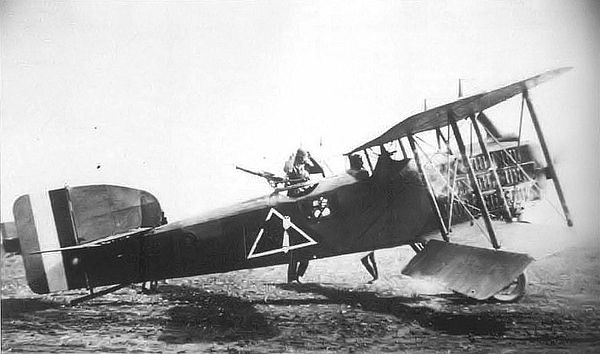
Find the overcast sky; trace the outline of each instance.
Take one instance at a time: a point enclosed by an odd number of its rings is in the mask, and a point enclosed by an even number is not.
[[[22,194],[70,185],[105,183],[141,188],[156,195],[172,221],[198,212],[269,192],[266,182],[234,170],[234,164],[269,169],[280,174],[284,159],[300,145],[329,160],[372,138],[404,118],[421,110],[425,97],[431,105],[456,99],[458,78],[463,78],[465,94],[477,93],[557,67],[574,66],[575,70],[531,92],[577,223],[597,232],[598,228],[600,184],[599,125],[598,121],[600,17],[597,1],[476,1],[470,2],[410,1],[66,1],[1,1],[0,14],[1,48],[0,166],[1,218],[10,221],[13,200]],[[503,126],[515,130],[520,107],[517,99],[493,118]]]

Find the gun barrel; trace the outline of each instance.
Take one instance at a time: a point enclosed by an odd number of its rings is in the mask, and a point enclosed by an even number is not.
[[[240,170],[247,173],[259,176],[264,177],[263,174],[262,174],[258,172],[246,169],[242,167],[235,165],[236,169]]]
[[[282,182],[286,179],[279,177],[271,173],[262,171],[255,171],[244,168],[236,165],[236,169],[243,171],[250,174],[265,178],[269,181],[272,181],[278,183]]]

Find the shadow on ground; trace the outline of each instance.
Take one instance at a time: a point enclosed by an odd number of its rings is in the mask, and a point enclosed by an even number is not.
[[[2,319],[9,319],[18,317],[26,313],[31,313],[61,307],[58,303],[38,298],[10,298],[6,299],[2,299],[1,304],[1,309]]]
[[[191,287],[171,285],[162,285],[159,289],[160,296],[164,299],[177,304],[167,310],[168,319],[163,333],[158,339],[169,343],[179,343],[203,341],[225,341],[256,340],[268,338],[277,335],[277,330],[268,323],[264,316],[255,309],[252,303],[243,299],[222,294],[215,294]]]
[[[330,302],[352,306],[360,306],[362,310],[379,313],[392,315],[403,321],[408,322],[416,321],[423,327],[453,335],[483,335],[498,336],[504,334],[507,328],[506,323],[507,319],[499,316],[495,313],[480,312],[476,313],[455,313],[437,310],[418,304],[427,299],[421,296],[407,297],[381,297],[372,292],[354,291],[332,287],[327,287],[320,284],[312,283],[308,284],[286,284],[280,285],[281,288],[302,293],[312,293],[325,296]],[[456,304],[468,304],[473,302],[459,295],[443,296]]]
[[[597,330],[599,323],[593,312],[564,313],[540,308],[532,308],[531,304],[500,305],[491,303],[477,303],[458,295],[388,297],[369,291],[344,288],[334,284],[309,283],[305,284],[271,284],[275,290],[269,299],[259,292],[224,293],[221,286],[160,285],[155,296],[140,295],[130,289],[72,307],[43,298],[10,298],[2,300],[2,320],[3,338],[21,338],[18,346],[26,351],[39,345],[37,338],[47,338],[44,349],[57,351],[65,345],[77,345],[77,350],[88,349],[86,341],[110,338],[111,343],[125,336],[115,350],[120,351],[131,345],[148,345],[146,340],[153,342],[159,352],[164,345],[191,343],[214,345],[226,344],[246,348],[270,348],[275,351],[343,350],[351,347],[357,350],[393,348],[397,350],[408,350],[425,346],[430,349],[455,348],[457,343],[503,343],[510,345],[517,343],[548,345],[588,345],[597,341]],[[68,338],[75,343],[62,343],[60,338]]]

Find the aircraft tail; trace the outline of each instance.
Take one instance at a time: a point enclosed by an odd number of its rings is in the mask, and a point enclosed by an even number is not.
[[[84,259],[81,259],[81,252],[73,250],[65,250],[57,252],[43,252],[47,250],[64,248],[92,241],[100,238],[125,232],[129,230],[147,226],[157,226],[164,222],[164,217],[157,199],[148,192],[124,187],[104,185],[93,185],[58,189],[36,194],[23,195],[14,202],[13,208],[16,230],[24,263],[28,285],[33,292],[40,294],[87,287]]]

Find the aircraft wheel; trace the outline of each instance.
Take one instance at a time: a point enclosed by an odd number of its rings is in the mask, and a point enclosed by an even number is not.
[[[516,279],[504,288],[491,297],[497,301],[507,303],[511,302],[515,302],[519,300],[524,296],[526,288],[527,283],[525,273],[521,273]]]

